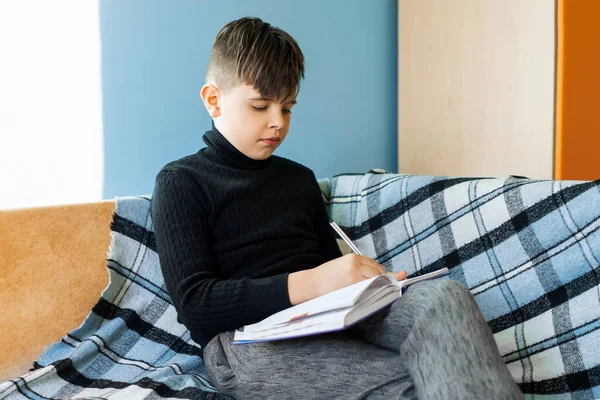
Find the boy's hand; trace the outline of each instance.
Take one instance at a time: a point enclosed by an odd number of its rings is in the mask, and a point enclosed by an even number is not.
[[[400,272],[395,274],[396,279],[399,281],[403,280],[407,278],[407,271],[402,271]]]
[[[366,279],[382,274],[388,273],[383,266],[372,259],[368,257],[352,253],[335,259],[314,268],[290,274],[288,280],[288,285],[290,300],[293,305],[297,304],[342,288]],[[406,278],[406,271],[394,274],[397,280],[401,280]]]

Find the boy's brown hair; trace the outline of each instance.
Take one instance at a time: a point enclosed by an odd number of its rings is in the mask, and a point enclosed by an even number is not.
[[[264,98],[283,100],[296,97],[300,87],[300,80],[304,78],[304,57],[296,41],[286,32],[265,22],[258,18],[245,17],[231,22],[224,26],[216,36],[211,52],[205,80],[214,82],[219,88],[225,92],[242,83],[252,85]]]

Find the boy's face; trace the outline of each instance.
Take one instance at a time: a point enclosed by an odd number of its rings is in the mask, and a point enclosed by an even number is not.
[[[216,128],[241,152],[252,159],[261,160],[268,158],[283,141],[287,135],[291,120],[291,109],[296,103],[295,99],[287,99],[283,100],[263,98],[251,85],[241,84],[224,93],[216,85],[208,84],[202,88],[202,97],[209,112],[213,118]]]

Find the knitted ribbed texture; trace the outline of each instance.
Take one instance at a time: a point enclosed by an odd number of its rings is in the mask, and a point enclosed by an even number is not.
[[[203,346],[216,334],[256,322],[274,313],[291,306],[288,293],[287,280],[289,273],[314,267],[341,255],[314,173],[300,164],[278,156],[272,156],[265,160],[253,160],[236,149],[214,126],[202,137],[207,146],[196,153],[166,164],[157,175],[151,205],[157,249],[166,286],[182,323],[188,328],[194,341]]]

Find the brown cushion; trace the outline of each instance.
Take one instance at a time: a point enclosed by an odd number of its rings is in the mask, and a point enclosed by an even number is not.
[[[110,226],[115,204],[114,200],[93,203],[5,210],[0,210],[0,302],[2,308],[0,326],[0,382],[25,373],[48,345],[60,339],[69,331],[79,326],[95,304],[108,283],[108,275],[106,267],[106,256],[110,240]]]

